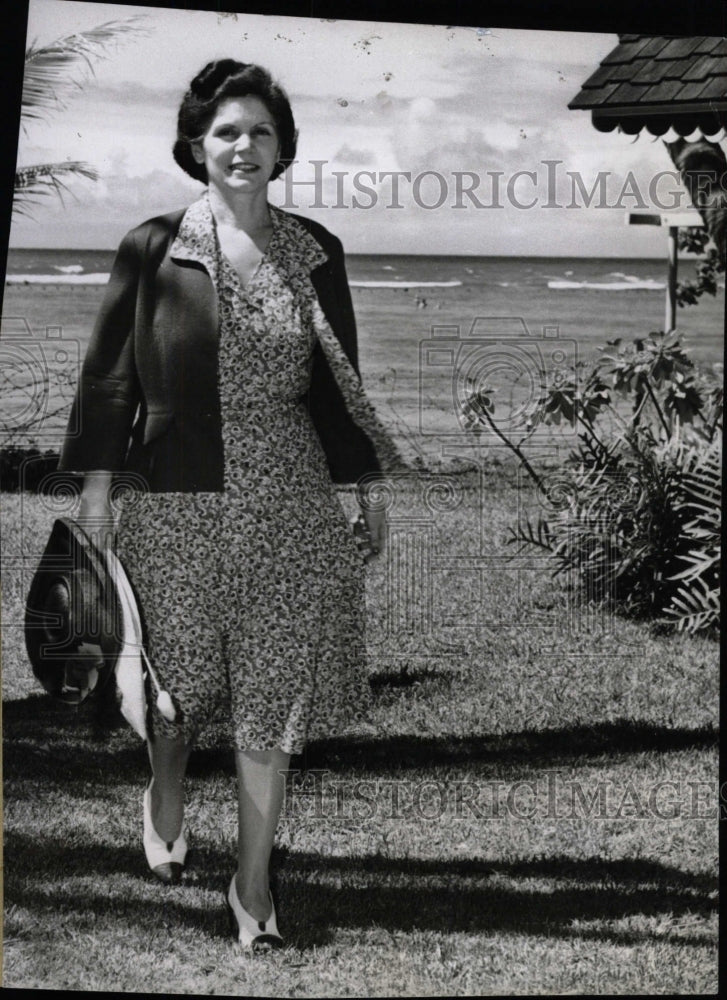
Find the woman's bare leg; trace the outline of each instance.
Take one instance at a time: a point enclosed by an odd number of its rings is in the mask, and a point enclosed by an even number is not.
[[[243,907],[255,919],[264,921],[270,916],[269,887],[269,863],[275,834],[284,798],[285,784],[285,771],[289,768],[290,755],[277,749],[267,751],[236,751],[236,764],[238,783],[238,866],[236,885],[238,898]]]
[[[151,792],[151,816],[154,829],[163,840],[170,841],[176,840],[182,829],[184,810],[184,780],[187,764],[192,747],[181,740],[170,740],[157,736],[154,740],[148,739],[148,751],[154,779]]]

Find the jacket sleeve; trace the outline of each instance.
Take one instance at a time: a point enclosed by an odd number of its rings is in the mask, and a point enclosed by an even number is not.
[[[308,403],[309,409],[327,457],[332,478],[335,483],[355,483],[364,476],[381,473],[381,468],[372,442],[363,429],[358,426],[349,413],[341,392],[320,346],[316,344]],[[349,361],[360,379],[355,316],[346,271],[344,254],[340,240],[327,233],[326,251],[330,260],[324,271],[326,280],[314,282],[321,306]]]
[[[60,471],[81,472],[96,470],[118,471],[123,468],[134,418],[141,396],[135,365],[133,337],[137,294],[140,275],[140,256],[132,232],[125,236],[118,249],[100,310],[96,320],[82,368],[58,467]]]
[[[331,266],[332,282],[336,297],[340,319],[340,340],[348,358],[360,379],[358,355],[357,332],[355,316],[345,265],[345,257],[341,242],[336,237],[335,250],[331,255]]]

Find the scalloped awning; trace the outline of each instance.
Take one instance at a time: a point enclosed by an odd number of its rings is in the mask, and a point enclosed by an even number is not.
[[[680,136],[689,139],[703,136],[715,142],[724,137],[727,126],[727,39],[707,36],[676,38],[663,36],[621,35],[619,43],[602,61],[598,68],[584,83],[580,91],[567,106],[573,110],[590,110],[594,127],[601,132],[619,130],[631,136],[642,132],[671,141]]]

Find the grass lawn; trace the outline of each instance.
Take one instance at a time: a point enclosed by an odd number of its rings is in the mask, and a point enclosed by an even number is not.
[[[148,873],[141,845],[141,798],[148,769],[145,748],[127,726],[101,730],[87,705],[76,713],[55,705],[35,685],[22,648],[22,603],[34,564],[57,512],[35,497],[3,495],[4,899],[3,985],[26,988],[281,996],[322,996],[712,993],[717,991],[718,644],[703,637],[666,636],[644,623],[582,609],[537,559],[508,559],[507,528],[535,499],[501,474],[396,482],[388,557],[367,569],[373,708],[370,727],[311,745],[294,765],[274,856],[275,887],[284,951],[252,959],[239,954],[228,932],[222,896],[232,873],[236,820],[233,759],[219,730],[205,732],[191,763],[187,787],[190,862],[181,887],[165,888]]]

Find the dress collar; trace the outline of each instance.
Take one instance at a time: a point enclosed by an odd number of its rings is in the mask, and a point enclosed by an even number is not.
[[[289,276],[302,271],[307,273],[328,260],[328,256],[302,223],[283,210],[271,204],[269,208],[273,232],[263,258],[285,274]],[[215,273],[218,248],[215,221],[210,205],[208,191],[205,192],[187,208],[182,218],[179,229],[170,249],[170,256],[176,259],[194,260],[202,263],[211,274]]]

